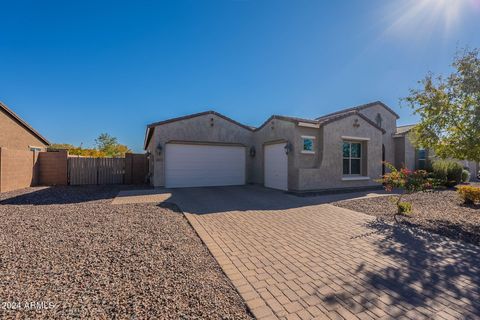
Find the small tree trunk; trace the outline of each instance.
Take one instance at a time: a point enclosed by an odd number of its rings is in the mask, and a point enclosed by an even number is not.
[[[403,194],[400,194],[398,197],[396,204],[397,210],[395,214],[394,215],[394,220],[398,225],[399,223],[398,219],[397,217],[402,214],[401,213],[400,210],[399,205],[402,199]]]

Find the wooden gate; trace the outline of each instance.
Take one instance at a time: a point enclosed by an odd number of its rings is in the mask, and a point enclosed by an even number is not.
[[[98,158],[76,157],[68,157],[68,177],[70,185],[81,185],[114,184],[124,184],[125,168],[125,158]]]

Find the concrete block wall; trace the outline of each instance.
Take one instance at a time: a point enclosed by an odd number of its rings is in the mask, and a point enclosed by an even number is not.
[[[31,151],[9,149],[1,146],[0,151],[0,192],[6,192],[29,187],[34,185],[37,183],[38,175],[38,153]]]
[[[68,155],[67,151],[60,151],[56,152],[40,152],[38,159],[39,176],[38,183],[41,185],[51,186],[60,185],[67,185],[68,181],[68,177],[67,164]]]

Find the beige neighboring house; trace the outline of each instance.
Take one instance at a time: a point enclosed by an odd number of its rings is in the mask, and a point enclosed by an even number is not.
[[[40,134],[5,105],[0,102],[0,147],[17,150],[31,150],[44,151],[50,143]]]
[[[425,169],[428,164],[435,160],[435,155],[431,151],[424,149],[419,149],[414,146],[411,141],[411,131],[415,126],[415,124],[411,125],[399,126],[394,136],[395,142],[395,167],[405,167],[411,170],[421,169]],[[473,161],[465,160],[454,160],[458,162],[471,173],[471,180],[476,180],[476,177],[480,169],[480,164]]]

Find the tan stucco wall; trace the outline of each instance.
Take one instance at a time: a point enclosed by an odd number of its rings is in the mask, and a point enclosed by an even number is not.
[[[380,114],[382,118],[382,128],[386,131],[382,138],[382,142],[385,146],[385,160],[390,163],[395,164],[395,144],[393,136],[395,134],[397,126],[395,121],[397,120],[396,116],[382,106],[380,105],[374,105],[359,111],[364,115],[375,123],[376,121],[377,114]]]
[[[36,185],[38,176],[38,152],[23,150],[19,150],[0,147],[0,192],[6,192]]]
[[[395,154],[395,162],[392,164],[397,168],[401,168],[405,162],[405,138],[404,136],[401,136],[394,138]]]
[[[404,139],[405,141],[405,146],[404,155],[405,153],[404,164],[405,168],[409,169],[410,170],[415,170],[417,167],[416,161],[417,163],[416,154],[416,149],[414,145],[412,143],[410,138],[410,134],[406,134]]]
[[[5,147],[10,149],[23,150],[29,150],[29,146],[32,146],[44,148],[47,146],[44,143],[19,124],[3,111],[0,109],[0,147]]]
[[[357,116],[353,115],[328,124],[322,127],[319,134],[321,142],[319,146],[320,151],[317,166],[313,168],[298,167],[298,190],[316,190],[378,186],[379,184],[373,180],[381,177],[382,167],[382,132],[372,126],[363,119]],[[362,161],[365,166],[362,175],[370,177],[370,180],[352,181],[343,181],[343,160],[342,147],[343,141],[342,136],[346,136],[371,139],[363,143],[363,151],[367,158]],[[358,128],[353,125],[356,121],[360,125]]]
[[[153,186],[158,187],[165,185],[164,159],[166,143],[174,141],[220,143],[243,144],[246,148],[246,173],[247,183],[251,181],[251,172],[252,162],[251,158],[248,154],[249,149],[253,144],[253,140],[252,131],[234,124],[233,123],[213,114],[209,114],[165,124],[155,127],[154,133],[147,149],[151,152],[150,160],[153,165],[153,173],[152,182]],[[159,154],[155,151],[158,145],[162,145],[163,151]],[[211,126],[211,120],[213,117],[213,126]]]

